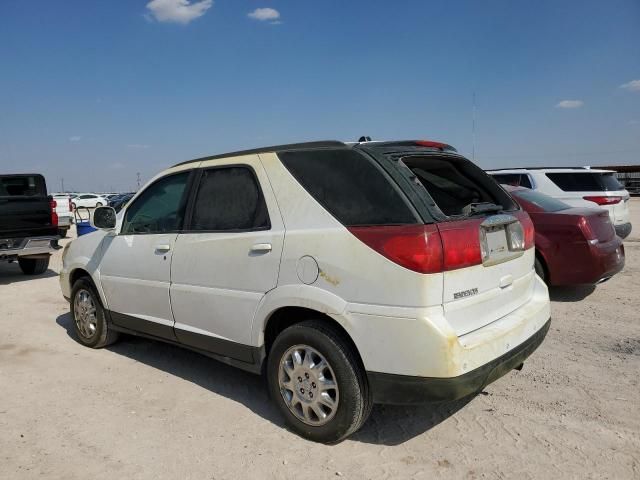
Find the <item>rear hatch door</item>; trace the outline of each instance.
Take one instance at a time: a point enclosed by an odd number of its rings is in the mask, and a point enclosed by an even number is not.
[[[445,316],[459,336],[473,331],[491,323],[516,310],[529,301],[533,294],[535,275],[534,271],[533,226],[528,216],[498,184],[482,170],[471,162],[456,154],[443,151],[412,150],[385,154],[412,183],[416,194],[422,197],[441,234],[445,263],[443,297]],[[530,243],[525,250],[525,230]]]

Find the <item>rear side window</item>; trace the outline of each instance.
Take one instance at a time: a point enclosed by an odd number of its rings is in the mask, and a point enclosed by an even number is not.
[[[416,218],[399,192],[381,170],[362,154],[351,150],[318,150],[312,151],[280,152],[278,156],[287,169],[314,199],[345,226],[372,225],[415,224]]]
[[[538,192],[530,190],[518,190],[510,192],[518,199],[521,199],[534,205],[546,212],[554,212],[564,210],[571,208],[568,204]]]
[[[185,190],[190,172],[184,172],[161,178],[144,190],[131,206],[126,211],[121,234],[138,234],[143,233],[148,234],[172,232],[181,229],[185,206]]]
[[[519,186],[528,188],[532,188],[531,182],[527,174],[492,174],[491,176],[499,183],[514,186]]]
[[[204,171],[199,184],[192,215],[190,231],[248,231],[270,229],[270,224],[266,204],[254,173],[250,168],[242,166],[215,168]]]
[[[557,173],[546,173],[546,176],[561,189],[568,192],[591,191],[612,191],[623,190],[624,188],[618,181],[613,173],[581,172],[561,172]]]
[[[0,176],[0,197],[17,197],[46,196],[46,189],[43,177],[39,175],[13,175],[11,176]]]

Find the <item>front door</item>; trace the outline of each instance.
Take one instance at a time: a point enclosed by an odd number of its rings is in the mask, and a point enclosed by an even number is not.
[[[113,322],[117,325],[163,338],[175,339],[169,292],[171,261],[178,232],[182,226],[187,196],[187,184],[190,172],[186,171],[166,176],[154,182],[141,193],[126,210],[118,234],[105,238],[104,256],[100,262],[100,278]]]

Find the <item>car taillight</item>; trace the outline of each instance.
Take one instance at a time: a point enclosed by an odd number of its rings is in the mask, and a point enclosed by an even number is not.
[[[480,242],[480,225],[483,219],[479,219],[444,222],[437,225],[442,239],[444,258],[443,270],[446,271],[482,264],[482,256]]]
[[[413,271],[421,273],[437,273],[443,271],[443,260],[442,241],[436,225],[404,225],[402,226],[357,226],[348,228],[351,233],[368,246],[395,263]]]
[[[534,246],[535,240],[535,230],[534,225],[530,217],[526,211],[520,211],[513,214],[520,222],[523,228],[524,232],[524,249],[526,250]]]
[[[51,225],[55,227],[59,226],[58,225],[58,216],[56,212],[57,202],[54,200],[50,200],[49,205],[50,203],[51,215]]]
[[[583,199],[593,202],[599,205],[611,205],[616,204],[622,201],[624,197],[618,196],[584,196]]]
[[[71,199],[68,200],[69,204],[69,211],[72,212],[73,210],[73,204],[71,200]]]
[[[360,240],[371,248],[395,263],[418,273],[437,273],[482,264],[479,234],[479,227],[480,221],[472,220],[463,220],[442,223],[435,225],[384,226],[360,227],[349,227],[349,231]]]

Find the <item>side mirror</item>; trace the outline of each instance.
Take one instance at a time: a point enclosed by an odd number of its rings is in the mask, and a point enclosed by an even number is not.
[[[111,207],[98,207],[94,210],[91,224],[96,228],[106,230],[113,230],[116,225],[116,214],[115,210]]]

